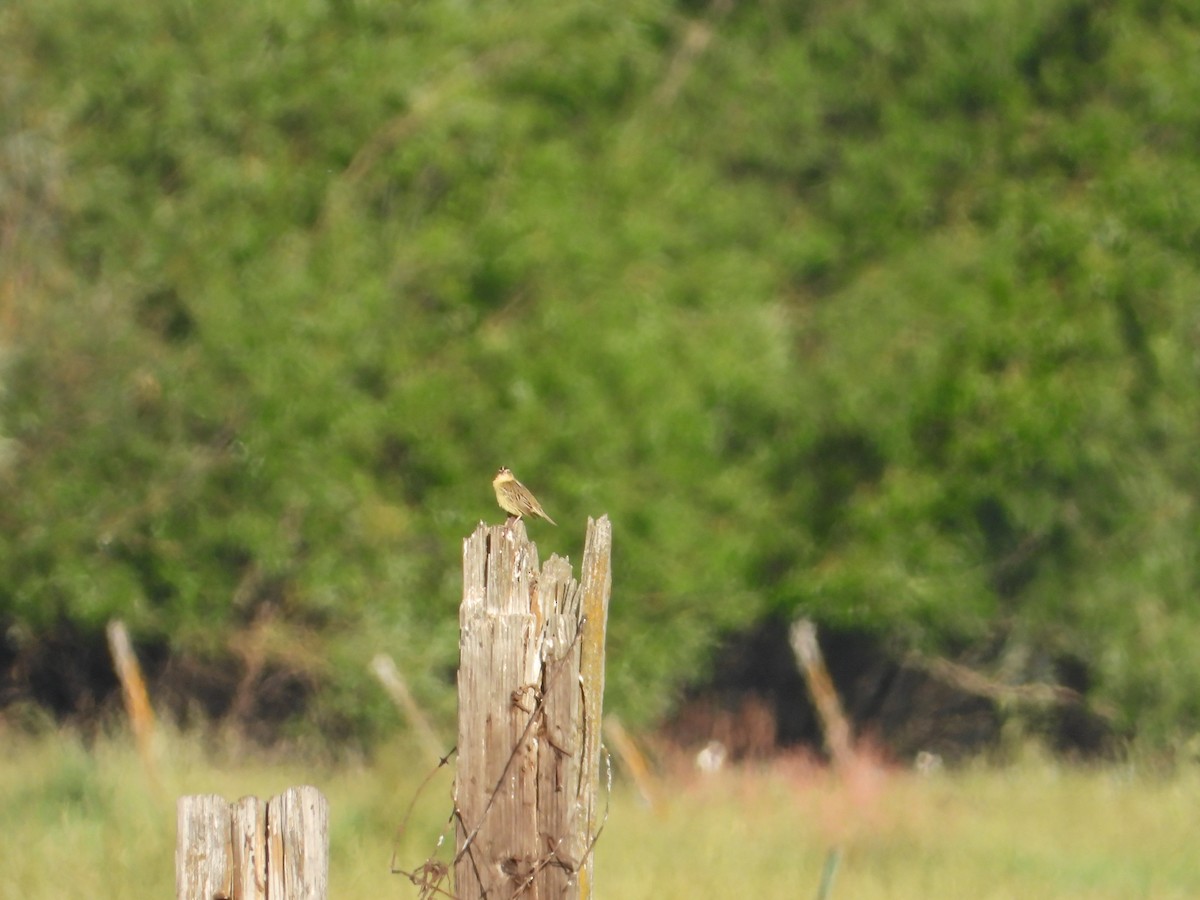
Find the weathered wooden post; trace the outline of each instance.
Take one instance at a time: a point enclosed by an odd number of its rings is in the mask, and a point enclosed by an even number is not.
[[[537,551],[520,519],[489,528],[482,523],[464,543],[464,593],[460,610],[459,729],[455,803],[457,850],[455,858],[455,896],[462,900],[481,898],[588,898],[592,881],[592,847],[599,824],[598,795],[605,638],[611,581],[611,524],[606,517],[589,521],[580,582],[575,581],[568,561],[554,555],[539,569]]]
[[[822,725],[826,745],[835,767],[844,768],[853,761],[854,753],[851,727],[842,709],[841,703],[824,661],[817,638],[816,624],[808,619],[800,619],[793,623],[789,631],[789,640],[795,657],[805,678],[806,684]]]
[[[124,705],[133,730],[139,755],[145,770],[156,788],[161,788],[154,751],[155,718],[144,679],[125,624],[120,620],[110,620],[106,630],[110,651],[122,690]]]
[[[176,900],[328,900],[329,809],[326,799],[314,786],[293,787],[266,802],[254,797],[244,797],[232,805],[218,795],[193,795],[180,798],[177,804]]]

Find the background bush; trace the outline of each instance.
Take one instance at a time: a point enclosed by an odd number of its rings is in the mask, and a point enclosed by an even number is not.
[[[1085,662],[1093,696],[1129,728],[1164,739],[1200,725],[1197,486],[1200,482],[1200,161],[1200,20],[1189,3],[1053,0],[1032,11],[992,0],[963,3],[585,3],[169,3],[118,8],[98,0],[19,0],[0,11],[3,116],[0,179],[1,404],[0,607],[14,660],[62,621],[95,633],[114,614],[176,656],[212,660],[230,651],[298,673],[314,688],[317,719],[368,733],[392,721],[364,666],[379,649],[394,653],[427,703],[450,705],[461,541],[480,518],[498,521],[488,482],[497,465],[510,464],[562,525],[533,529],[541,549],[580,556],[584,516],[609,513],[616,535],[610,666],[611,707],[642,721],[664,712],[682,681],[702,675],[714,637],[779,611],[892,636],[898,647],[952,653],[983,646],[1010,677],[1052,680],[1062,659]]]

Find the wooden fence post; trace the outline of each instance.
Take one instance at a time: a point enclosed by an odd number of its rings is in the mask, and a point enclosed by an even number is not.
[[[176,900],[328,900],[328,801],[314,786],[293,787],[266,803],[255,797],[245,797],[232,805],[217,795],[193,795],[180,798],[177,804]]]
[[[808,619],[799,619],[793,623],[789,630],[789,639],[794,655],[805,678],[806,684],[822,725],[826,745],[835,767],[845,769],[854,759],[852,731],[850,724],[843,711],[836,689],[825,665],[817,638],[816,624]]]
[[[592,848],[599,826],[598,795],[605,638],[611,582],[611,524],[606,517],[589,521],[580,583],[574,579],[569,561],[553,555],[539,570],[537,551],[520,519],[489,528],[482,523],[464,543],[464,593],[460,610],[459,729],[455,801],[457,849],[454,863],[456,898],[589,898],[592,880]]]
[[[161,787],[155,758],[154,747],[155,718],[143,676],[126,627],[122,620],[110,620],[106,630],[110,651],[121,686],[124,705],[133,730],[139,755],[145,770],[156,789]]]

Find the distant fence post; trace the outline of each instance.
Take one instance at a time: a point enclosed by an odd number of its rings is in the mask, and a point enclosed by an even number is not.
[[[810,696],[816,708],[824,732],[825,742],[834,766],[844,768],[854,760],[852,729],[844,713],[835,687],[824,662],[818,641],[816,625],[810,619],[799,619],[793,623],[789,630],[789,641],[795,657],[805,678]]]
[[[464,592],[460,610],[459,729],[455,791],[457,850],[454,862],[455,896],[461,900],[523,896],[534,898],[589,898],[592,891],[592,848],[600,823],[598,796],[605,639],[611,582],[611,526],[607,517],[589,521],[580,582],[575,581],[568,561],[554,555],[539,569],[537,551],[520,519],[493,528],[481,524],[464,542]]]
[[[254,797],[244,797],[232,805],[217,795],[193,795],[180,798],[177,803],[176,900],[328,900],[329,809],[326,799],[314,786],[293,787],[266,802]]]
[[[126,627],[122,620],[111,620],[106,629],[110,651],[122,690],[124,705],[134,733],[138,750],[143,766],[155,787],[160,787],[153,745],[155,718],[143,676]]]

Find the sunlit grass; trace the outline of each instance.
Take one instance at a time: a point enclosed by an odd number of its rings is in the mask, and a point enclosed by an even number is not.
[[[864,762],[842,777],[798,759],[708,777],[686,776],[660,785],[661,803],[648,809],[628,786],[618,785],[597,851],[597,896],[615,898],[815,897],[822,867],[834,847],[842,852],[831,898],[1184,898],[1200,896],[1200,865],[1193,850],[1195,809],[1200,805],[1200,771],[1188,768],[1168,776],[1141,773],[1131,766],[1079,770],[1037,757],[1002,770],[981,766],[924,777]],[[75,736],[54,734],[34,739],[6,736],[0,762],[0,896],[37,900],[79,895],[142,898],[172,896],[175,801],[180,794],[215,792],[232,799],[249,792],[266,798],[293,784],[314,783],[332,802],[331,897],[416,897],[418,889],[389,871],[397,831],[428,764],[401,743],[368,763],[317,764],[220,745],[205,748],[184,736],[162,737],[157,780],[145,772],[129,741],[105,738],[86,748]],[[421,795],[398,849],[398,865],[413,869],[431,855],[450,808],[450,772],[442,770]]]
[[[832,898],[1200,897],[1200,866],[1189,858],[1189,831],[1200,796],[1200,779],[1193,770],[1165,779],[1141,777],[1126,769],[1073,769],[1037,760],[1006,769],[977,768],[925,777],[863,764],[844,778],[799,763],[782,763],[759,771],[728,774],[679,789],[658,816],[626,802],[616,802],[600,863],[602,888],[613,885],[616,896],[641,898],[698,896],[815,897],[826,856],[836,847],[842,852]]]

